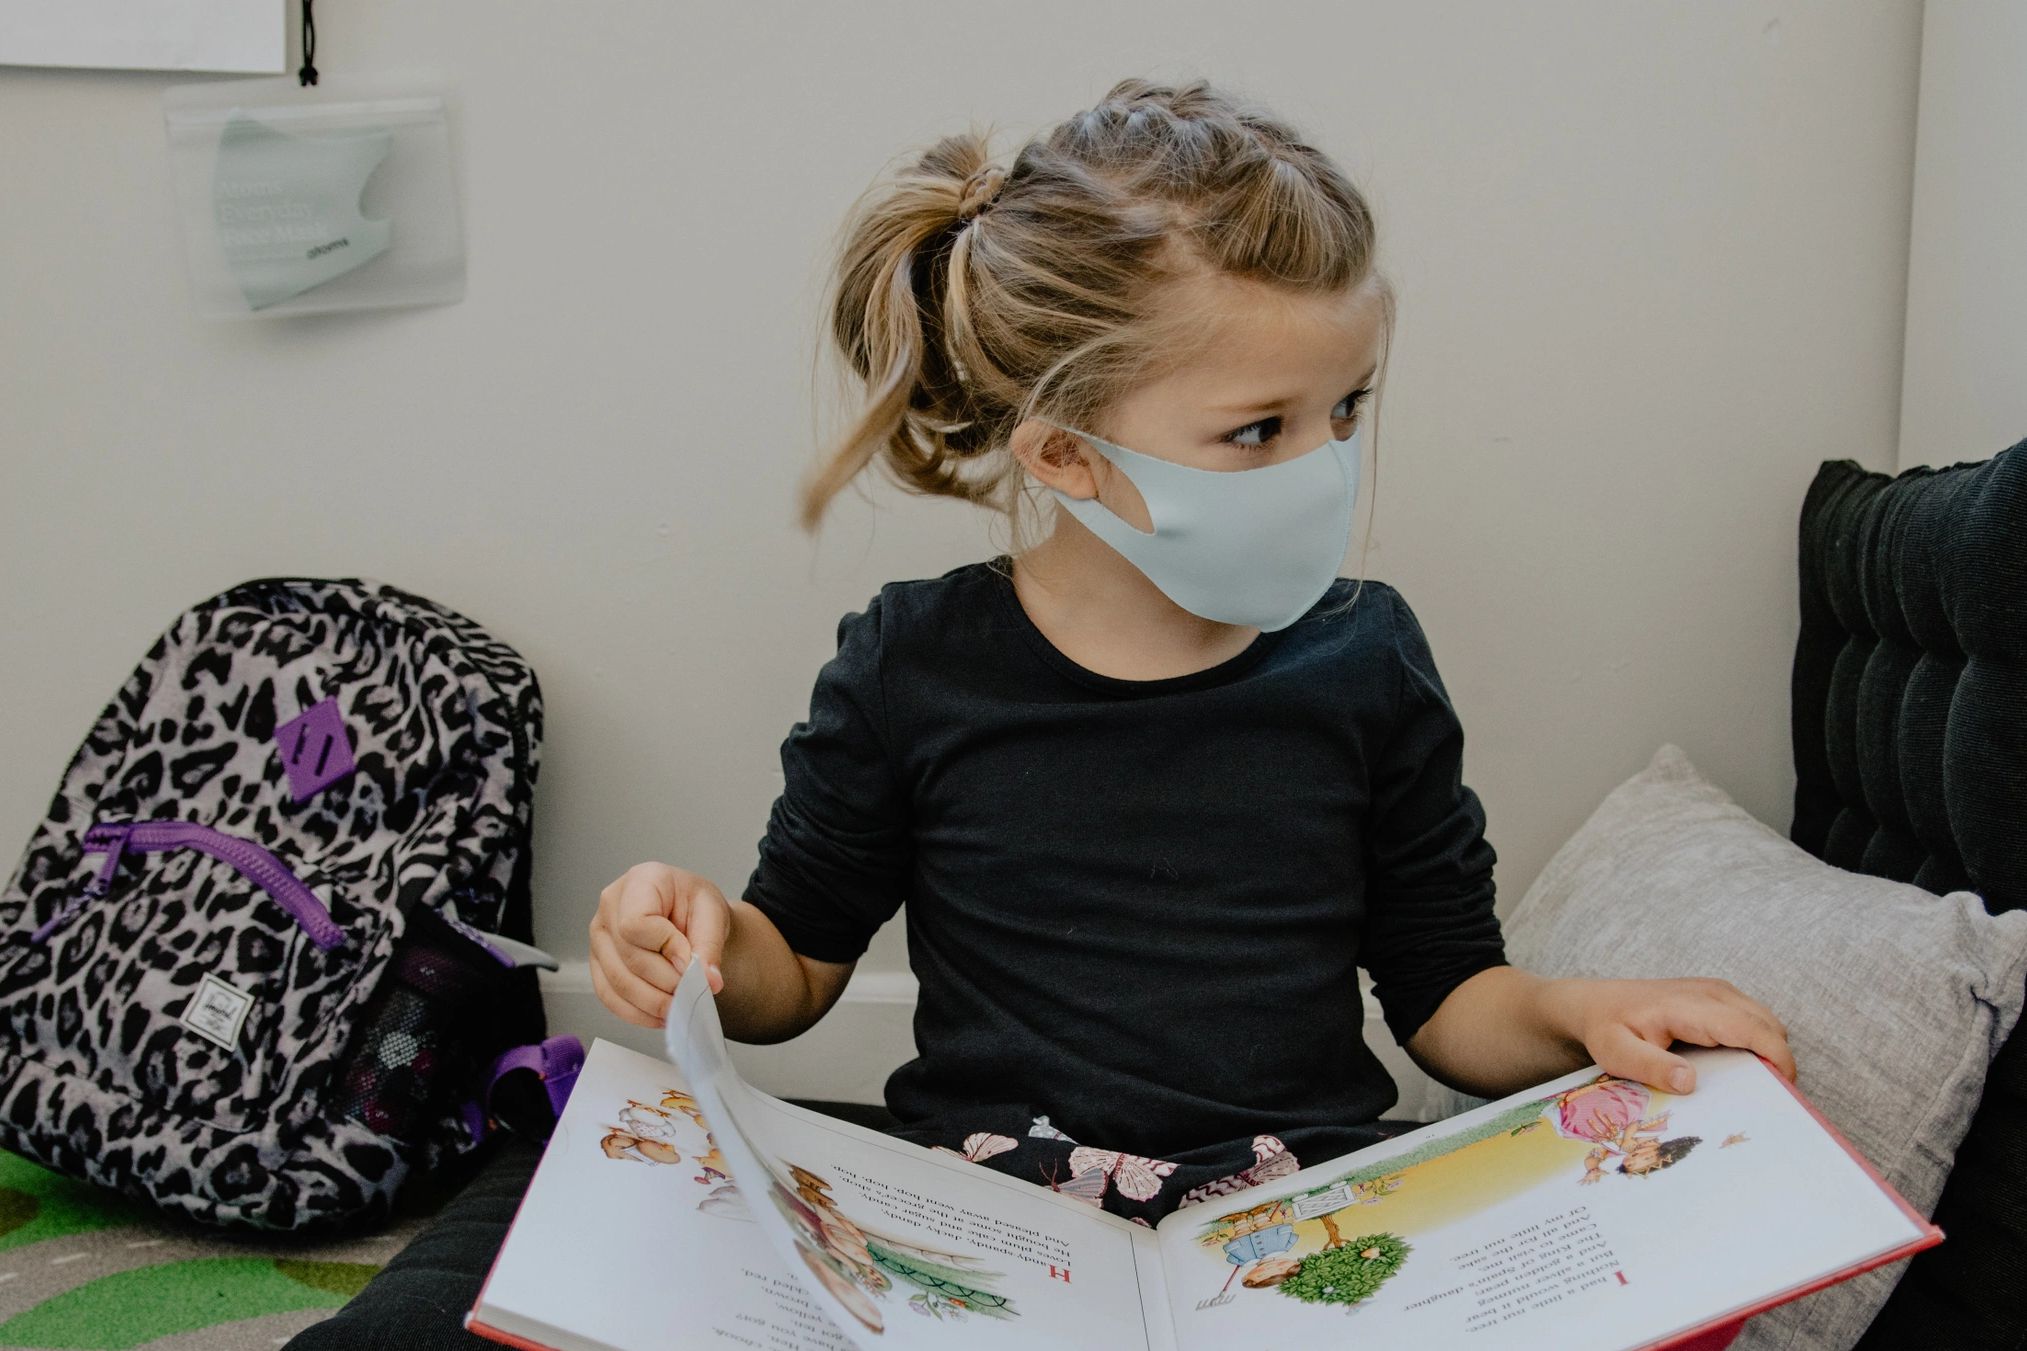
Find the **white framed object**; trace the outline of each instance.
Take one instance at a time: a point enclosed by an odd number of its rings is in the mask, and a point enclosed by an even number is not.
[[[0,0],[0,65],[199,71],[273,74],[287,69],[287,7],[283,0]]]

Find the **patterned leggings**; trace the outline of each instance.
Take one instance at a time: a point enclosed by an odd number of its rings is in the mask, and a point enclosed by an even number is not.
[[[1052,1125],[1047,1116],[1035,1116],[1019,1106],[981,1107],[957,1120],[945,1120],[918,1126],[889,1128],[891,1134],[1052,1189],[1150,1227],[1172,1211],[1294,1173],[1303,1166],[1277,1136],[1263,1134],[1244,1141],[1194,1148],[1164,1160],[1082,1144]],[[1376,1123],[1371,1128],[1372,1142],[1383,1139],[1393,1131]]]

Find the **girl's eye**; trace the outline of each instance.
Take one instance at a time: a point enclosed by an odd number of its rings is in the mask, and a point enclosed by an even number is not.
[[[1264,451],[1279,434],[1281,419],[1277,416],[1260,420],[1240,428],[1220,438],[1222,442],[1250,451]],[[1370,393],[1370,387],[1354,391],[1341,400],[1338,406],[1347,410],[1340,415],[1333,410],[1333,421],[1340,423],[1355,422],[1363,402]],[[1260,434],[1258,440],[1247,439],[1256,433]]]

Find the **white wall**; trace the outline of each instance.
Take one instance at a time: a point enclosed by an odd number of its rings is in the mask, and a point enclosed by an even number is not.
[[[1601,796],[1668,739],[1777,829],[1791,816],[1786,682],[1795,631],[1794,516],[1821,458],[1894,465],[1920,13],[1910,5],[1336,4],[733,6],[357,0],[320,16],[320,64],[330,72],[433,62],[457,75],[471,293],[457,307],[232,325],[192,317],[170,207],[159,98],[173,77],[0,69],[0,690],[0,840],[24,840],[88,722],[171,613],[235,581],[264,573],[367,573],[460,607],[521,648],[544,678],[550,718],[538,817],[539,939],[573,956],[598,888],[634,860],[661,856],[740,886],[778,783],[776,751],[832,646],[835,621],[889,578],[935,573],[995,548],[984,516],[883,490],[846,506],[814,546],[791,528],[791,486],[812,451],[810,360],[830,236],[848,203],[891,158],[977,118],[1025,135],[1091,102],[1119,76],[1206,74],[1269,100],[1339,158],[1374,197],[1403,313],[1381,428],[1371,574],[1397,583],[1420,614],[1468,732],[1466,777],[1485,799],[1506,907]],[[890,929],[866,966],[894,972],[905,959]]]
[[[2027,7],[2009,0],[1942,0],[1925,6],[1908,288],[1906,349],[1898,460],[1901,467],[1982,460],[2027,437],[2027,79]]]

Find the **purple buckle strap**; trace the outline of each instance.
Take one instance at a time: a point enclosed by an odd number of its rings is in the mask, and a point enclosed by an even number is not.
[[[513,1047],[497,1056],[486,1075],[483,1093],[488,1108],[501,1078],[518,1070],[532,1070],[542,1082],[554,1117],[560,1117],[584,1062],[586,1053],[581,1041],[575,1036],[560,1033],[541,1042]]]

